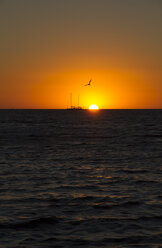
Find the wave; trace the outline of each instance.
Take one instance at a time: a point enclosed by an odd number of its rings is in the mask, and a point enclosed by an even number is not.
[[[107,245],[111,245],[114,244],[119,245],[123,244],[134,245],[139,245],[137,244],[146,245],[143,247],[148,247],[148,242],[151,244],[157,244],[162,241],[162,240],[161,236],[157,234],[155,235],[147,235],[142,234],[140,235],[133,235],[122,237],[121,236],[121,235],[114,237],[110,237],[99,239],[93,237],[93,239],[91,238],[87,239],[74,237],[74,238],[63,237],[59,238],[55,238],[47,239],[43,240],[43,242],[57,242],[59,245],[59,242],[64,242],[64,244],[68,244],[70,246],[76,247],[81,246],[92,247],[107,247]]]
[[[66,220],[70,225],[74,225],[85,224],[87,225],[99,223],[98,224],[101,222],[102,223],[114,222],[120,224],[123,222],[128,224],[133,223],[131,224],[136,223],[137,225],[138,221],[156,221],[158,221],[157,220],[161,222],[162,218],[162,216],[161,215],[157,216],[149,216],[131,217],[113,217],[109,216],[107,217],[103,217],[95,215],[90,217],[81,219]]]
[[[69,222],[67,218],[59,218],[54,216],[44,217],[39,218],[27,221],[22,222],[10,223],[7,224],[5,223],[0,224],[0,229],[8,229],[13,228],[11,229],[28,228],[34,228],[46,225],[52,225],[52,226],[59,223],[60,221],[64,222],[65,221],[74,226],[75,225],[83,224],[83,223],[87,225],[90,224],[95,223],[97,220],[97,223],[102,222],[111,222],[115,221],[115,222],[119,221],[120,224],[123,221],[131,222],[134,221],[148,221],[146,222],[153,221],[162,221],[162,215],[157,215],[159,216],[148,216],[132,217],[133,218],[127,217],[107,217],[93,216],[91,217],[78,220],[69,220]]]
[[[115,208],[126,207],[130,208],[128,207],[135,207],[140,205],[144,202],[140,201],[127,201],[127,202],[115,204],[108,204],[110,205],[106,204],[97,204],[93,205],[93,208],[102,209],[110,209]]]
[[[119,172],[130,173],[135,174],[139,174],[137,173],[142,174],[140,173],[144,174],[142,173],[148,173],[148,170],[140,170],[136,169],[138,170],[132,169],[122,169],[124,170],[120,170]]]
[[[33,228],[38,227],[44,225],[53,225],[58,223],[60,219],[56,217],[52,216],[54,217],[48,216],[50,217],[43,217],[27,221],[14,223],[6,224],[7,223],[3,224],[0,224],[0,228],[16,228],[14,229],[21,228]]]
[[[136,180],[136,178],[133,182],[133,183],[138,184],[154,184],[161,185],[161,182],[153,180]]]
[[[162,134],[151,134],[147,135],[142,136],[145,138],[162,138]]]
[[[136,219],[139,220],[141,220],[144,221],[142,220],[147,221],[154,221],[152,220],[156,221],[160,221],[161,223],[162,219],[162,215],[157,215],[159,216],[142,216]]]

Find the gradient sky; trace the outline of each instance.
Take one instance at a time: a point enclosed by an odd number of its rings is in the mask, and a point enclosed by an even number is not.
[[[96,104],[101,108],[162,108],[162,0],[0,0],[0,28],[1,32],[0,45],[0,108],[65,108],[70,105],[70,93],[73,93],[73,104],[77,105],[78,94],[80,97],[80,106],[88,108],[90,104]],[[87,87],[83,86],[91,79],[92,77],[92,87]]]

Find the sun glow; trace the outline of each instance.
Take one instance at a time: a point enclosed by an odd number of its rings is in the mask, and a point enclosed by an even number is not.
[[[98,110],[99,109],[97,105],[95,104],[91,104],[93,105],[90,105],[89,109],[92,110]]]

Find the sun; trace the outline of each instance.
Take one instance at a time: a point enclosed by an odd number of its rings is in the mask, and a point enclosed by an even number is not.
[[[97,105],[95,104],[93,104],[89,106],[89,109],[92,110],[98,110],[99,109]]]

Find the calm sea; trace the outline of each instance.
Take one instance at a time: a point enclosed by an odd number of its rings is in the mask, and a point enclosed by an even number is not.
[[[65,247],[69,248],[118,247],[122,248],[129,247],[158,248],[162,247],[162,110],[102,110],[95,112],[83,110],[0,110],[0,248],[34,248]]]

